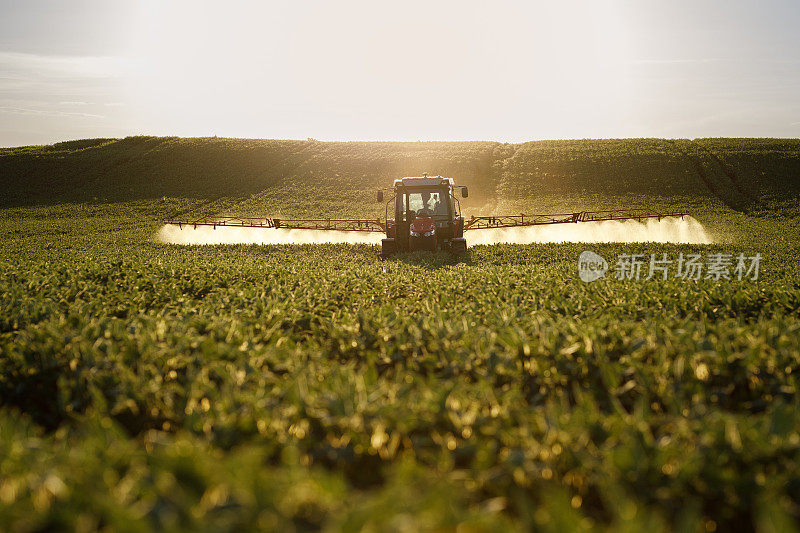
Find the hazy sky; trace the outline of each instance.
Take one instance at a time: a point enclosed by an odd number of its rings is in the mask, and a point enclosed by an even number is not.
[[[375,0],[302,1],[36,0],[0,0],[0,147],[91,137],[117,137],[136,134],[346,140],[489,140],[516,141],[560,138],[749,136],[800,137],[800,0],[465,1],[407,0],[392,3]]]

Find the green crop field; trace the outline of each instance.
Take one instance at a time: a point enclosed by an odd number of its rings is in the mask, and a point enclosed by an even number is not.
[[[800,518],[800,141],[757,139],[554,141],[530,143],[338,143],[129,137],[0,150],[0,527],[3,531],[94,530],[462,531],[569,530],[786,531]],[[463,258],[417,252],[382,261],[372,245],[171,246],[154,240],[163,219],[174,215],[229,213],[293,216],[383,216],[373,192],[396,177],[425,171],[446,175],[471,188],[465,212],[533,212],[628,207],[687,210],[705,227],[715,244],[549,244],[473,246]],[[612,261],[621,254],[762,255],[759,279],[602,279],[586,284],[578,278],[577,257],[588,249]]]

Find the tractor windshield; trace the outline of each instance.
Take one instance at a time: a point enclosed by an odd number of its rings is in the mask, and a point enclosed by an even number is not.
[[[406,204],[408,217],[409,220],[416,216],[448,216],[448,199],[446,195],[439,191],[433,192],[424,191],[426,192],[415,192],[407,194]]]

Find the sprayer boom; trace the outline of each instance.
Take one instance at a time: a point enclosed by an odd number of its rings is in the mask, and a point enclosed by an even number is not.
[[[640,221],[651,218],[681,217],[689,215],[684,212],[660,212],[644,209],[630,209],[628,210],[587,211],[573,213],[553,214],[478,216],[473,216],[464,222],[463,231],[469,230],[518,227],[566,223],[633,220]],[[196,228],[198,226],[259,228],[320,230],[382,233],[386,231],[386,222],[379,219],[286,219],[255,217],[204,217],[196,220],[170,220],[165,222],[181,227],[188,226]]]
[[[365,232],[385,232],[385,224],[379,219],[286,219],[255,217],[204,217],[193,221],[185,220],[174,220],[166,221],[167,224],[178,225],[181,229],[186,226],[195,228],[199,226],[225,227],[250,228],[298,229]]]
[[[382,255],[386,256],[399,251],[432,250],[447,250],[455,254],[466,253],[467,246],[464,231],[587,222],[656,219],[687,216],[685,212],[659,212],[648,209],[589,211],[555,214],[476,216],[466,219],[462,216],[457,190],[462,198],[468,198],[468,187],[456,185],[452,179],[424,174],[420,177],[406,177],[395,180],[388,199],[384,200],[384,189],[377,192],[378,203],[385,204],[385,219],[349,219],[315,218],[293,219],[228,216],[206,216],[193,220],[171,220],[166,222],[180,227],[219,227],[286,229],[385,233],[382,243]]]
[[[494,216],[474,216],[465,222],[463,230],[501,228],[583,222],[635,220],[639,221],[650,218],[681,217],[688,215],[688,213],[680,212],[663,213],[645,209],[630,209],[628,210],[587,211],[582,212],[559,214],[525,215],[526,214]]]

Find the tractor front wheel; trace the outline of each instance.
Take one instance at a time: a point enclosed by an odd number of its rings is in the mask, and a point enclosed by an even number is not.
[[[386,238],[382,239],[381,252],[381,256],[385,258],[393,254],[397,251],[396,241],[392,238]]]
[[[465,238],[454,238],[451,242],[451,253],[456,256],[465,254],[467,250],[467,246]]]

